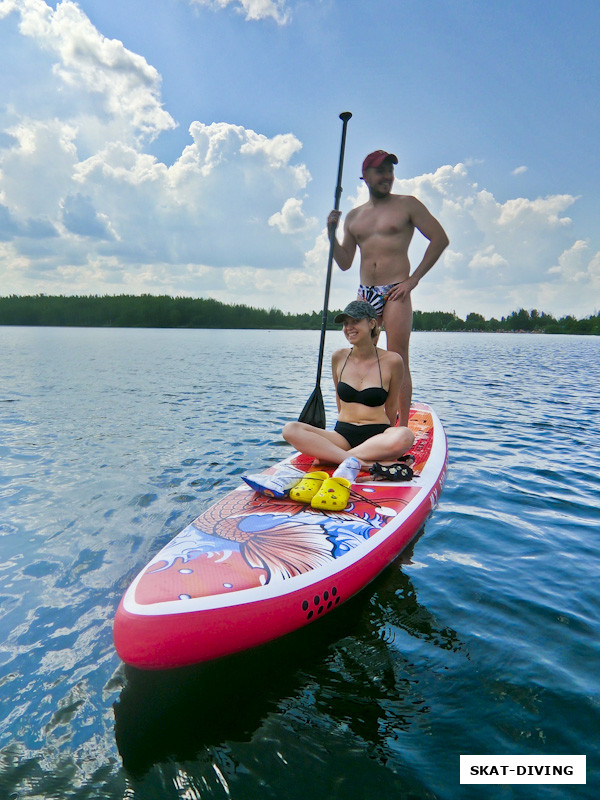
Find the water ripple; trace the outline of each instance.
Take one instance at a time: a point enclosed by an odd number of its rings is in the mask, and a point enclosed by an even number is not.
[[[184,525],[237,483],[242,472],[276,463],[288,450],[281,438],[283,423],[296,417],[313,389],[313,369],[297,357],[299,339],[305,352],[318,352],[317,332],[277,332],[275,349],[271,332],[0,329],[0,625],[0,687],[10,702],[0,723],[0,797],[165,800],[184,797],[307,798],[333,800],[386,796],[454,800],[459,753],[588,753],[591,765],[600,722],[598,497],[600,486],[600,341],[582,337],[414,334],[412,364],[416,396],[434,404],[447,429],[451,465],[440,504],[414,547],[359,596],[313,626],[255,652],[174,673],[139,674],[120,665],[112,645],[112,619],[121,594],[140,567]],[[563,797],[550,787],[528,787],[527,800]],[[335,417],[335,396],[324,379],[323,390],[329,423]],[[569,798],[595,796],[590,768],[587,787],[570,787]],[[341,339],[328,334],[325,364]],[[488,797],[507,797],[498,787],[489,787]]]

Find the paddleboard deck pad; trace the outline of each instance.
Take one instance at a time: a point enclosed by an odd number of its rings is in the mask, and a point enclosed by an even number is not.
[[[432,407],[416,403],[411,409],[409,425],[415,434],[415,443],[409,452],[415,457],[413,480],[407,482],[371,481],[353,483],[347,509],[336,512],[318,511],[290,500],[265,498],[243,484],[216,502],[163,547],[133,581],[120,602],[114,622],[114,642],[121,660],[140,669],[166,669],[211,660],[263,644],[321,618],[373,580],[415,537],[438,502],[447,467],[447,440],[442,426]],[[312,466],[312,459],[298,453],[286,461],[305,471],[330,469]]]

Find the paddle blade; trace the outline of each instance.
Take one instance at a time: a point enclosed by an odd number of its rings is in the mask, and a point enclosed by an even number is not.
[[[325,429],[326,425],[326,418],[324,405],[321,390],[318,384],[305,405],[299,417],[299,421],[305,423],[312,425],[319,428]]]

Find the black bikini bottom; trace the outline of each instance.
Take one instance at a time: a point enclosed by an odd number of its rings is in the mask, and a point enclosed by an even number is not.
[[[352,448],[356,447],[372,437],[383,432],[389,428],[390,424],[371,424],[359,425],[338,421],[335,426],[334,430],[343,436],[348,442]]]

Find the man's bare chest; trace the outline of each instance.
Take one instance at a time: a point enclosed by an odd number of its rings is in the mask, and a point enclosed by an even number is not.
[[[410,239],[413,232],[413,226],[409,214],[400,207],[382,210],[378,209],[361,209],[352,221],[351,232],[356,241],[361,244],[372,238],[395,238],[402,239],[406,237]]]

